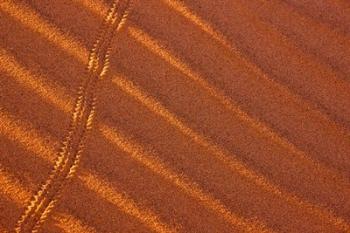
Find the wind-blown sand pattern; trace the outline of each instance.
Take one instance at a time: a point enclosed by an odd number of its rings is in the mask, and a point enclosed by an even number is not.
[[[350,17],[350,4],[345,0],[296,1],[292,0],[225,0],[221,1],[199,0],[97,0],[23,1],[3,0],[0,4],[0,232],[263,232],[350,232]]]

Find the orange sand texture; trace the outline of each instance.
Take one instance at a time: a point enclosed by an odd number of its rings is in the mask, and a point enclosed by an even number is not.
[[[0,0],[0,232],[75,232],[79,233],[106,232],[193,232],[197,233],[254,232],[338,233],[350,231],[350,4],[347,0],[126,0]]]

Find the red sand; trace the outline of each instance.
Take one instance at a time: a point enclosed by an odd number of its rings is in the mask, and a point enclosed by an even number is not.
[[[31,232],[34,225],[41,232],[291,232],[350,232],[350,4],[345,0],[270,0],[233,1],[189,0],[166,0],[132,1],[132,12],[108,43],[110,27],[101,26],[114,1],[70,0],[51,1],[47,0],[15,1],[3,0],[0,4],[0,232]],[[106,76],[92,84],[83,96],[88,101],[81,114],[82,124],[88,122],[93,95],[97,96],[96,110],[90,131],[82,132],[87,138],[76,136],[67,158],[67,166],[58,173],[61,178],[70,173],[73,178],[62,180],[49,178],[68,131],[79,86],[92,75],[99,75],[88,69],[89,53],[96,45],[100,30],[106,38],[97,43],[96,57],[90,55],[90,62],[96,62],[97,72],[104,67],[108,68]],[[84,143],[80,163],[75,166],[74,152],[80,141]],[[105,55],[108,45],[112,46],[110,64],[105,64]],[[48,182],[53,183],[45,195],[36,194]],[[124,0],[117,4],[116,15],[122,16]],[[32,209],[34,214],[25,221],[26,209]],[[39,198],[32,208],[28,203],[34,196]],[[48,203],[57,199],[51,210]]]

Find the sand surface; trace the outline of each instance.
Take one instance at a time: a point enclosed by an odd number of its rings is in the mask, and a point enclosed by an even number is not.
[[[0,0],[0,232],[32,232],[34,225],[39,232],[57,233],[62,232],[182,232],[187,233],[262,232],[331,233],[350,232],[350,2],[346,0],[142,0],[133,0],[129,9],[128,0],[119,0],[114,9],[113,0]],[[54,166],[69,132],[78,133],[67,153],[66,167],[57,170]],[[104,26],[112,9],[116,11],[115,28]],[[80,116],[75,107],[77,96],[87,99]],[[87,84],[87,91],[80,95],[77,91],[90,77],[100,78]],[[70,128],[74,115],[82,120]],[[52,185],[40,194],[47,181]],[[89,67],[89,62],[96,64],[96,71]],[[56,171],[58,176],[51,179],[49,175]],[[25,214],[30,208],[34,215]],[[81,141],[81,154],[77,152]],[[78,161],[74,153],[81,155]]]

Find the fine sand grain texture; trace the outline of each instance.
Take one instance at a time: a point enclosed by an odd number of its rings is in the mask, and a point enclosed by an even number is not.
[[[350,233],[350,3],[345,0],[104,0],[0,0],[0,232],[95,233],[119,232],[223,233],[241,232]]]

